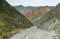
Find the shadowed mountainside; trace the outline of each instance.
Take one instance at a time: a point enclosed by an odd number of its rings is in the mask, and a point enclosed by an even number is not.
[[[26,18],[25,16],[24,16],[13,7],[10,5],[4,0],[0,0],[0,36],[4,37],[3,38],[3,39],[7,39],[14,33],[19,29],[29,28],[29,27],[33,26],[31,22],[27,19]]]

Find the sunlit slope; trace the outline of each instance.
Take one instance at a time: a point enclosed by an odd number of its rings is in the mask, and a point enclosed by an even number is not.
[[[50,11],[46,14],[43,15],[40,19],[41,20],[36,21],[35,24],[41,29],[50,31],[51,30],[56,31],[54,32],[60,33],[60,4],[59,4]]]
[[[45,14],[50,11],[53,7],[54,6],[39,6],[41,7],[37,7],[32,10],[26,14],[26,16],[34,25],[34,21],[35,22],[40,19],[40,17],[44,14]]]

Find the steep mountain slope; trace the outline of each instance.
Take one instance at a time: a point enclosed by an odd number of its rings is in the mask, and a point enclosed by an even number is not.
[[[24,15],[25,15],[35,7],[29,6],[25,7],[22,5],[18,5],[20,6],[14,6],[16,9]]]
[[[52,6],[43,6],[35,8],[26,14],[26,17],[30,20],[32,21],[30,22],[35,22],[36,21],[40,18],[42,14],[45,14],[53,8]]]
[[[24,31],[18,33],[10,39],[17,39],[18,38],[19,39],[26,39],[24,38],[29,39],[60,39],[60,4],[59,4],[56,6],[50,11],[43,15],[42,16],[40,19],[35,22],[35,26],[37,25],[37,27],[34,27],[28,29]],[[20,37],[18,36],[21,35]],[[16,38],[14,37],[18,37]],[[39,28],[39,29],[38,30],[38,28]]]
[[[60,3],[50,11],[42,16],[40,19],[41,20],[36,21],[35,24],[35,25],[39,26],[37,27],[43,30],[54,31],[60,36]]]
[[[27,20],[25,16],[24,16],[20,13],[13,7],[10,5],[4,0],[0,0],[0,36],[4,37],[3,38],[3,39],[7,39],[14,33],[19,29],[28,28],[32,26],[34,26],[29,22],[31,21]]]

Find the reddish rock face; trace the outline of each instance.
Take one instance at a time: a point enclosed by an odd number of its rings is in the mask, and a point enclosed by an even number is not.
[[[26,17],[30,20],[35,19],[33,18],[39,15],[45,14],[53,8],[50,6],[41,6],[43,7],[39,7],[35,8],[26,14]]]

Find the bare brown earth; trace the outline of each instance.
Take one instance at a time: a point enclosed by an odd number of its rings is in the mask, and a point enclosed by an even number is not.
[[[43,14],[45,14],[51,10],[53,8],[50,6],[43,6],[35,8],[26,14],[26,17],[31,21],[33,21],[38,17]]]

